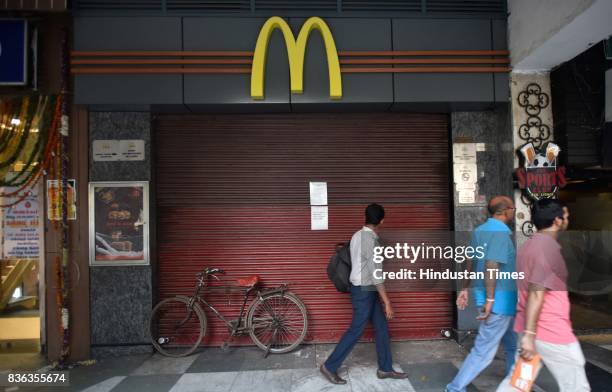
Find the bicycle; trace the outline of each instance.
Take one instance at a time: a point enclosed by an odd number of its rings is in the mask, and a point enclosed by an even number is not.
[[[261,291],[259,287],[260,283],[258,274],[237,281],[237,285],[223,286],[208,285],[208,279],[212,277],[220,281],[216,275],[225,273],[220,268],[206,268],[197,275],[197,281],[194,293],[191,297],[180,295],[163,300],[154,307],[150,319],[150,331],[153,344],[157,351],[164,355],[172,357],[181,357],[189,355],[197,349],[206,333],[207,318],[201,304],[207,306],[229,329],[229,339],[248,334],[256,345],[264,351],[266,357],[269,353],[278,354],[290,352],[302,343],[307,333],[308,321],[306,308],[303,302],[294,294],[289,292],[286,284]],[[238,318],[234,320],[228,320],[212,305],[199,295],[203,288],[229,290],[244,290],[244,297]],[[254,298],[245,313],[247,301],[252,293]]]

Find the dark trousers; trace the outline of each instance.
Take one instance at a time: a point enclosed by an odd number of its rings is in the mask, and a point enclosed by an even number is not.
[[[332,353],[325,363],[326,368],[330,371],[335,373],[351,351],[362,335],[367,324],[371,319],[375,332],[376,346],[379,369],[387,372],[392,370],[392,357],[390,347],[390,341],[387,322],[382,306],[379,300],[377,291],[373,288],[368,290],[359,286],[351,286],[351,298],[353,310],[352,322],[349,328],[345,333]]]

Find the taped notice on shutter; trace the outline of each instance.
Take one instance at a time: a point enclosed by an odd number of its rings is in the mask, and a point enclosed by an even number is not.
[[[327,199],[327,182],[309,182],[310,196],[310,204],[313,206],[324,206],[328,204]]]
[[[328,206],[311,206],[311,230],[328,230]]]

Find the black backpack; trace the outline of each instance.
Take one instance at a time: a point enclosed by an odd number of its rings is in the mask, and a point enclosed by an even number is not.
[[[350,241],[346,243],[337,245],[335,254],[331,257],[327,269],[327,273],[329,278],[339,292],[347,293],[350,292],[350,283],[349,279],[351,270]]]

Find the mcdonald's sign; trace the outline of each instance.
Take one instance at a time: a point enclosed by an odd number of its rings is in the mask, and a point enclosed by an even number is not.
[[[279,17],[271,17],[265,23],[260,30],[253,57],[251,75],[251,98],[256,99],[264,99],[264,79],[266,59],[270,36],[276,29],[280,29],[283,35],[287,49],[290,72],[290,85],[292,93],[303,94],[303,84],[304,62],[306,46],[310,33],[314,30],[318,30],[322,35],[326,51],[329,75],[330,99],[342,99],[342,80],[338,54],[332,34],[328,26],[321,18],[311,16],[302,26],[296,40],[291,29],[285,20]]]

